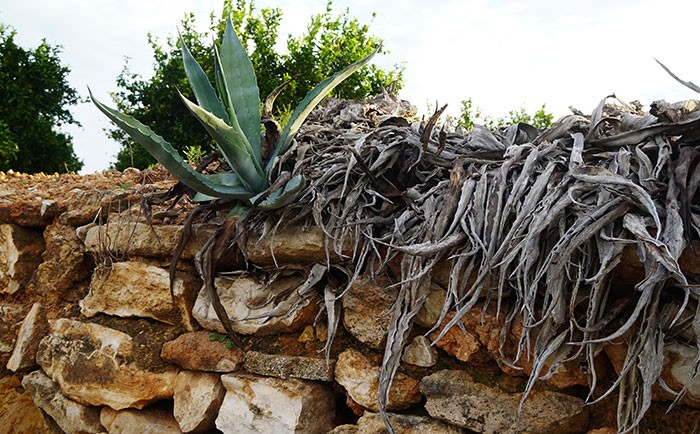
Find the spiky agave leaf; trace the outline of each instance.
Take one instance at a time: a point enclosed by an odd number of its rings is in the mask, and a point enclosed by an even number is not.
[[[285,152],[289,146],[294,136],[313,109],[321,102],[321,100],[343,81],[356,71],[368,63],[380,49],[378,48],[366,57],[338,72],[332,76],[327,78],[314,87],[296,107],[284,129],[279,141],[272,153],[265,172],[269,172],[274,163],[275,157],[281,153]]]
[[[245,188],[243,184],[237,174],[230,172],[220,172],[222,173],[208,174],[204,174],[205,178],[209,179],[216,183],[224,185],[228,187],[236,187]],[[201,192],[197,192],[191,200],[198,203],[201,202],[207,202],[218,199],[217,197],[207,195]]]
[[[226,185],[219,183],[216,179],[208,177],[197,172],[187,164],[173,147],[160,136],[153,132],[150,128],[134,118],[110,108],[97,100],[88,89],[92,101],[106,116],[126,132],[138,143],[142,146],[160,163],[180,181],[198,191],[216,198],[246,199],[254,195],[250,190],[241,185]]]
[[[254,192],[260,192],[267,187],[266,177],[251,147],[241,129],[235,125],[229,125],[222,119],[190,101],[180,93],[181,98],[190,111],[194,114],[207,131],[214,139],[222,153],[245,187]]]
[[[252,148],[258,164],[262,164],[261,153],[261,136],[260,127],[261,123],[259,90],[253,66],[234,29],[230,18],[228,17],[223,37],[220,54],[220,68],[224,85],[228,93],[229,100],[240,126]]]
[[[281,208],[293,202],[306,185],[306,179],[301,175],[295,175],[281,188],[270,193],[268,197],[257,205],[258,208],[264,210],[273,210]],[[253,202],[264,193],[260,193],[249,200]]]
[[[180,40],[182,57],[184,70],[197,101],[200,106],[230,124],[229,114],[226,110],[222,102],[201,66],[192,55],[183,39],[179,34]]]

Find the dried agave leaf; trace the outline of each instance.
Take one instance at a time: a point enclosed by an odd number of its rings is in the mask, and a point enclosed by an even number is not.
[[[677,259],[689,241],[700,236],[700,215],[696,195],[700,177],[695,133],[700,129],[700,113],[692,112],[676,122],[656,122],[635,103],[629,104],[607,97],[589,118],[580,114],[565,117],[539,135],[522,126],[514,126],[495,133],[480,127],[467,134],[457,131],[421,137],[420,124],[386,123],[377,128],[376,119],[393,115],[399,104],[394,100],[368,103],[374,108],[383,106],[388,111],[373,114],[351,102],[331,100],[313,113],[297,135],[298,147],[275,170],[304,175],[308,183],[295,202],[276,212],[260,212],[248,218],[251,229],[276,228],[284,219],[321,228],[325,236],[326,262],[312,266],[303,293],[322,287],[329,330],[326,357],[339,323],[339,300],[356,279],[364,275],[386,275],[401,291],[394,308],[381,376],[380,410],[385,414],[387,394],[416,313],[423,302],[433,268],[438,261],[449,260],[452,266],[445,300],[436,329],[454,311],[437,340],[452,326],[461,326],[461,317],[470,310],[496,303],[503,363],[515,368],[527,357],[535,367],[525,390],[529,392],[537,380],[553,375],[557,364],[580,357],[592,367],[589,399],[603,399],[595,390],[598,381],[593,360],[607,342],[624,337],[630,351],[619,377],[602,397],[619,390],[619,426],[633,431],[648,406],[651,386],[658,382],[661,345],[689,326],[688,315],[698,309],[700,295],[682,274]],[[614,278],[615,267],[621,260],[626,246],[635,247],[644,263],[644,277],[634,288],[620,288]],[[517,319],[523,326],[515,354],[504,355],[503,345]],[[677,306],[670,317],[659,314],[662,307],[672,302]],[[390,261],[401,263],[401,276],[392,275]],[[700,320],[693,320],[694,335],[700,337]],[[640,356],[650,359],[640,365]],[[343,258],[334,264],[331,258]]]

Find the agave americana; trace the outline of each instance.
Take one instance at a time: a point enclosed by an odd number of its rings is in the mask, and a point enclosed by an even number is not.
[[[255,203],[260,209],[275,209],[289,203],[306,184],[302,175],[293,176],[281,187],[270,188],[271,182],[270,178],[276,157],[287,150],[304,120],[328,93],[349,76],[370,61],[377,51],[327,78],[310,91],[295,109],[282,132],[267,161],[263,161],[261,138],[261,122],[259,90],[252,64],[234,29],[230,17],[226,24],[220,50],[214,45],[215,65],[215,86],[210,82],[202,67],[194,58],[181,37],[180,41],[184,68],[197,103],[191,101],[180,93],[183,102],[211,136],[232,171],[213,174],[202,174],[190,167],[175,148],[150,128],[131,116],[119,112],[101,103],[90,93],[91,100],[112,121],[126,132],[181,182],[198,192],[197,200],[232,199],[242,201],[246,206]]]

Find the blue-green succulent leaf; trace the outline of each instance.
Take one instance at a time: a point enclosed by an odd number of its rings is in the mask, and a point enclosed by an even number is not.
[[[320,83],[306,95],[304,99],[298,104],[285,127],[279,141],[268,162],[266,170],[269,171],[273,164],[276,156],[285,152],[291,143],[294,136],[313,109],[320,103],[322,99],[344,80],[356,71],[368,63],[377,52],[377,49],[364,58],[340,71],[332,76],[327,78]]]
[[[236,131],[242,131],[245,136],[245,131],[243,131],[237,117],[236,111],[231,99],[231,93],[223,74],[223,69],[218,51],[215,45],[214,49],[215,53],[217,85],[219,89],[219,93],[229,115],[230,122],[228,124]],[[260,144],[256,145],[249,141],[247,142],[251,153],[255,158],[259,166],[262,167],[262,163],[260,155]],[[256,137],[259,143],[260,139],[259,134]],[[258,134],[260,130],[260,124],[258,127]]]
[[[229,123],[234,122],[238,123],[234,106],[233,105],[224,75],[221,62],[219,51],[214,43],[215,65],[215,81],[220,98],[230,119]]]
[[[267,188],[267,180],[261,166],[257,161],[246,138],[241,129],[226,123],[220,118],[198,106],[180,94],[183,101],[188,108],[201,123],[217,144],[227,162],[238,176],[243,185],[251,191],[258,192]]]
[[[220,54],[221,67],[224,80],[240,126],[252,147],[258,162],[262,165],[261,154],[261,123],[259,90],[253,66],[233,27],[230,17],[226,24]]]
[[[301,175],[295,175],[281,188],[273,192],[264,200],[257,205],[258,208],[264,210],[273,210],[281,208],[293,202],[306,185],[306,179]],[[252,203],[264,193],[261,193],[249,199],[251,203]]]
[[[160,136],[155,133],[147,126],[130,116],[112,109],[95,99],[88,88],[92,102],[111,120],[131,136],[135,141],[141,145],[158,161],[179,180],[197,191],[215,198],[247,199],[253,195],[250,191],[242,185],[238,184],[225,185],[221,183],[217,179],[208,177],[197,172],[187,164],[172,146]]]
[[[180,34],[180,40],[183,65],[185,72],[198,104],[206,110],[213,113],[228,123],[229,117],[222,102],[217,95],[215,90],[206,74],[201,66],[192,55]]]
[[[205,174],[204,177],[210,180],[215,183],[223,185],[227,187],[239,187],[244,188],[242,183],[236,174],[231,172],[220,172],[222,173],[209,174]],[[200,192],[197,192],[191,200],[196,203],[212,201],[213,200],[219,199],[218,197],[210,196]]]

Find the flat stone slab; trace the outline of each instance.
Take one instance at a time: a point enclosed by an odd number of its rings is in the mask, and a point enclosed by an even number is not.
[[[296,378],[309,380],[326,381],[333,381],[333,372],[336,361],[331,361],[329,367],[326,363],[325,358],[314,358],[310,357],[267,354],[255,351],[248,351],[245,356],[244,369],[248,372],[256,374],[280,378],[284,379],[289,378]]]
[[[545,434],[571,434],[583,432],[582,427],[587,427],[589,414],[583,400],[572,396],[556,392],[544,391],[532,391],[523,405],[520,414],[519,409],[522,394],[518,393],[513,394],[475,382],[467,372],[455,370],[443,370],[423,378],[420,384],[421,392],[428,398],[425,407],[431,417],[441,420],[453,425],[479,433],[492,434],[514,434],[523,432]]]
[[[248,434],[267,433],[291,433],[324,434],[332,429],[335,415],[335,394],[330,386],[314,382],[296,379],[282,379],[250,375],[224,374],[221,379],[227,392],[216,422],[217,428],[226,433]]]
[[[41,341],[37,354],[37,360],[45,372],[58,384],[65,395],[81,404],[98,406],[105,405],[117,410],[127,408],[141,408],[156,401],[172,397],[174,383],[177,372],[174,368],[158,372],[150,371],[147,366],[140,366],[141,359],[134,357],[134,348],[131,336],[116,330],[96,324],[82,322],[61,318],[53,323],[51,333]]]

